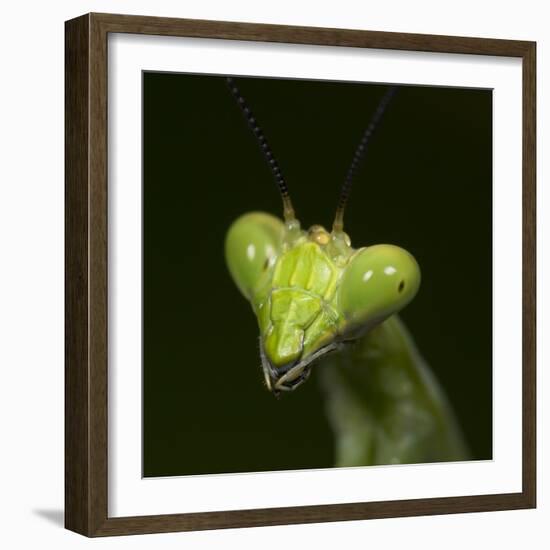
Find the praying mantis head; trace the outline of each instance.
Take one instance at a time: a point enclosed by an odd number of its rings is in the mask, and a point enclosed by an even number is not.
[[[314,225],[307,230],[302,229],[294,211],[285,181],[263,134],[232,78],[228,78],[228,84],[255,135],[273,173],[283,201],[283,220],[267,213],[251,212],[239,217],[228,230],[225,245],[226,260],[231,276],[241,292],[251,304],[258,321],[260,336],[260,352],[265,383],[274,394],[295,389],[308,378],[313,364],[327,354],[340,349],[399,311],[413,299],[420,285],[420,269],[414,257],[404,249],[390,244],[380,244],[354,249],[348,236],[343,229],[343,217],[354,175],[372,134],[395,90],[391,87],[383,97],[357,149],[343,186],[331,232],[319,225]]]

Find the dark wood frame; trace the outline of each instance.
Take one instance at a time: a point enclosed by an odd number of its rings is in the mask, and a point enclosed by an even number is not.
[[[88,14],[66,22],[65,33],[66,118],[65,163],[66,203],[65,217],[66,254],[65,459],[65,525],[69,529],[88,536],[98,536],[288,524],[530,508],[536,507],[536,420],[535,416],[536,374],[536,303],[536,234],[536,141],[536,46],[534,42],[258,24],[103,14]],[[517,57],[522,59],[523,73],[523,459],[523,485],[520,493],[262,509],[112,518],[107,514],[107,378],[107,245],[107,33],[124,33],[373,48]]]

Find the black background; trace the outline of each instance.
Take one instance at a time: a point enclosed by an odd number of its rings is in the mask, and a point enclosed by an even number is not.
[[[143,276],[144,476],[155,476],[330,467],[333,461],[333,443],[314,370],[308,383],[277,401],[263,385],[257,342],[258,330],[251,308],[232,283],[224,263],[224,235],[234,219],[247,211],[262,210],[281,216],[281,203],[272,178],[256,142],[221,76],[143,73]],[[492,93],[488,90],[418,87],[401,87],[385,115],[358,174],[346,214],[345,227],[356,247],[380,243],[400,244],[415,256],[422,270],[422,284],[418,296],[401,314],[422,353],[442,384],[456,412],[475,460],[492,458]],[[319,223],[330,229],[340,188],[356,146],[385,88],[380,85],[275,79],[236,78],[272,147],[288,183],[295,208],[303,227]]]

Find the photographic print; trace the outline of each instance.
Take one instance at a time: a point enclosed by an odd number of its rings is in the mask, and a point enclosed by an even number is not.
[[[143,477],[158,477],[481,460],[492,460],[492,123],[492,90],[484,89],[143,71],[142,79],[143,317]]]
[[[536,43],[524,41],[90,13],[66,22],[66,195],[65,526],[88,537],[518,509],[536,507],[535,257]]]

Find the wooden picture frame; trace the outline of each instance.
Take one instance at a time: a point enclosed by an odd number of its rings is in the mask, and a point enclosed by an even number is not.
[[[530,508],[536,506],[536,385],[535,340],[536,304],[536,213],[536,152],[535,133],[536,111],[536,43],[521,41],[318,28],[103,14],[88,14],[66,22],[65,33],[66,116],[65,209],[66,261],[65,449],[65,527],[87,536],[99,536],[274,525]],[[522,157],[523,229],[522,420],[522,491],[517,493],[288,507],[129,517],[108,517],[108,504],[107,307],[108,283],[107,249],[108,243],[107,218],[107,37],[109,33],[122,33],[251,41],[513,57],[522,61],[523,115]]]

